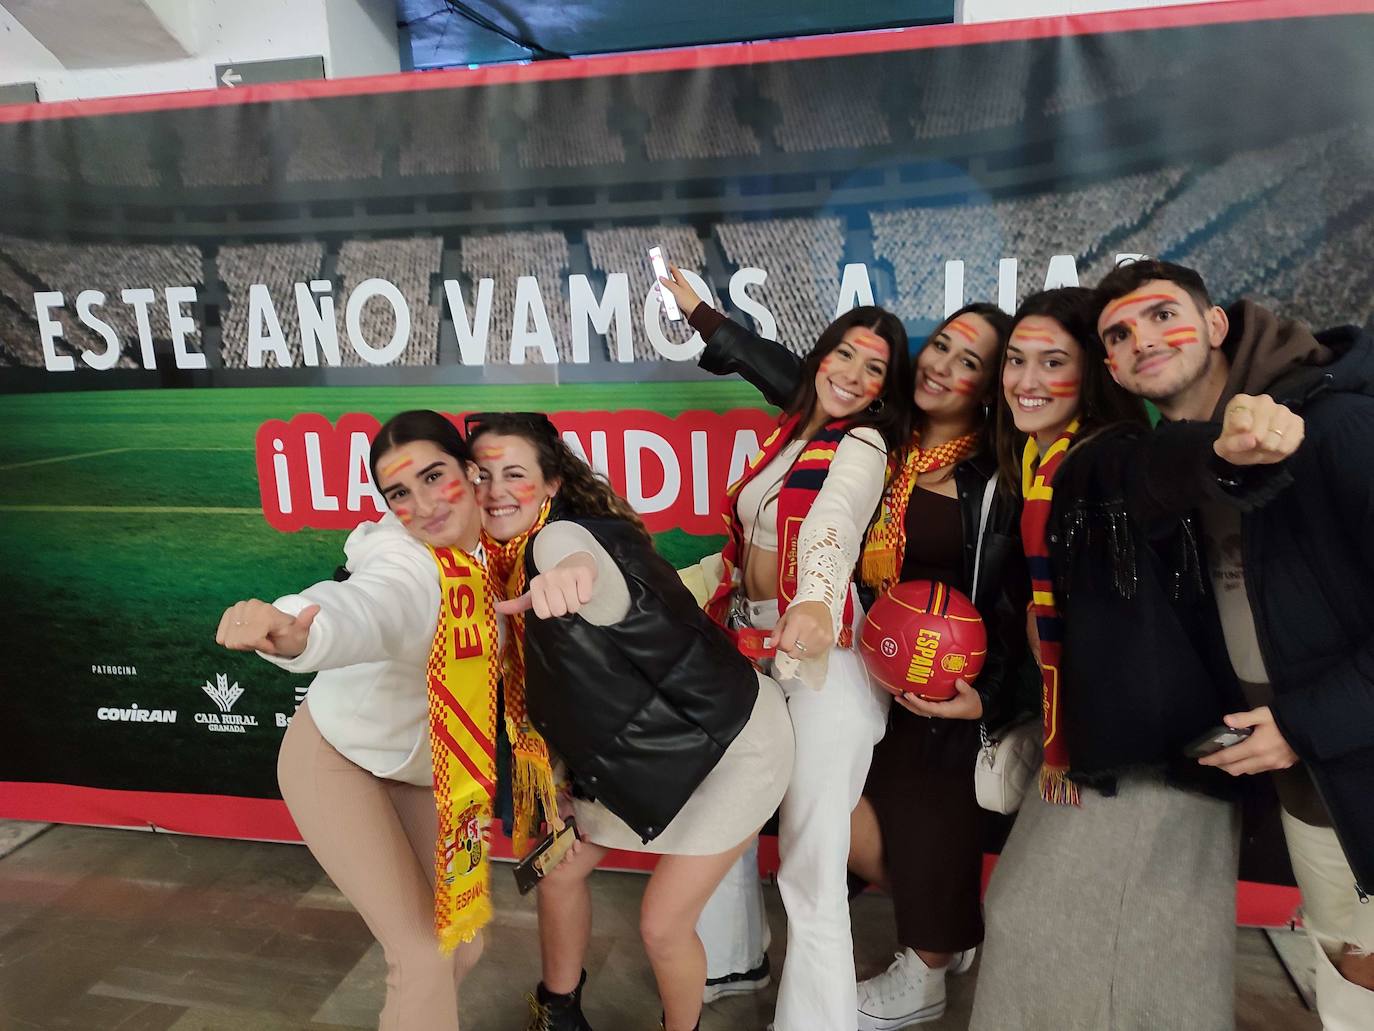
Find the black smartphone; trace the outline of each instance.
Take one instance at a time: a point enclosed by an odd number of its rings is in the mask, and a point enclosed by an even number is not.
[[[1223,725],[1212,729],[1186,746],[1183,753],[1192,759],[1201,758],[1241,742],[1248,738],[1253,733],[1253,728],[1231,728]]]
[[[575,819],[569,816],[562,830],[550,833],[522,860],[515,866],[513,871],[519,893],[525,896],[551,870],[561,861],[577,838]]]

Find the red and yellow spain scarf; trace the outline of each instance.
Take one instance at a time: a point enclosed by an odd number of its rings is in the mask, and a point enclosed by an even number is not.
[[[1032,583],[1031,611],[1034,616],[1039,643],[1042,678],[1042,708],[1044,735],[1044,760],[1039,777],[1040,794],[1047,802],[1060,805],[1079,805],[1079,789],[1069,778],[1070,759],[1061,726],[1062,704],[1060,675],[1063,640],[1063,621],[1055,598],[1053,568],[1048,546],[1047,531],[1053,500],[1053,479],[1079,429],[1079,421],[1075,418],[1041,455],[1033,437],[1027,441],[1022,458],[1024,504],[1021,522],[1021,532]]]
[[[919,476],[925,473],[956,465],[975,453],[979,444],[979,433],[975,431],[928,449],[921,448],[918,436],[914,437],[900,467],[884,492],[877,516],[865,540],[860,562],[861,580],[880,594],[886,591],[899,579],[906,543],[905,519],[908,505]]]
[[[525,620],[523,613],[508,617],[507,634],[501,656],[505,724],[512,751],[512,790],[514,807],[513,846],[517,856],[522,856],[538,841],[541,818],[557,831],[563,828],[558,814],[556,792],[549,750],[543,738],[531,724],[526,703]],[[546,524],[551,502],[546,498],[533,525],[525,532],[506,542],[499,542],[483,532],[482,539],[492,577],[506,598],[516,598],[527,589],[526,548],[531,536]]]
[[[777,527],[779,550],[777,602],[780,617],[796,593],[798,576],[798,540],[802,524],[826,478],[831,463],[848,427],[848,420],[836,420],[827,424],[809,440],[785,476],[778,496]],[[742,476],[727,488],[723,517],[729,537],[722,552],[724,567],[722,580],[706,607],[707,613],[723,625],[727,617],[734,584],[734,572],[744,550],[743,525],[738,510],[739,492],[790,443],[801,416],[795,415],[782,419],[749,462]],[[838,634],[839,647],[852,646],[853,594],[847,591],[842,625]]]
[[[497,654],[496,597],[486,569],[476,558],[458,548],[430,548],[440,573],[440,613],[428,665],[429,722],[435,799],[440,824],[436,851],[435,927],[441,949],[447,952],[472,938],[492,916],[488,855],[496,775],[495,750],[496,703],[500,666]]]

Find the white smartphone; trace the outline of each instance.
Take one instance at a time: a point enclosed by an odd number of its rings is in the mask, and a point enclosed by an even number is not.
[[[654,247],[649,250],[649,258],[656,277],[655,283],[658,288],[665,313],[670,321],[678,321],[683,317],[672,292],[664,288],[661,279],[669,278],[667,266],[660,247]]]

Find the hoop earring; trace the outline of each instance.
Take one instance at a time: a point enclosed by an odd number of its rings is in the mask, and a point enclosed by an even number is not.
[[[880,397],[869,405],[867,410],[871,414],[875,414],[879,413],[883,410],[885,403],[884,399]]]

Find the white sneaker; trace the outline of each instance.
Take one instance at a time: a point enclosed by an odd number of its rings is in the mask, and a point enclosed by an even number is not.
[[[947,969],[949,973],[958,975],[968,972],[972,967],[976,958],[977,950],[976,946],[955,954]]]
[[[724,977],[705,980],[703,996],[703,1004],[709,1004],[727,996],[759,991],[770,985],[770,963],[766,952],[759,965],[750,971],[730,974]]]
[[[946,1011],[945,969],[932,970],[909,948],[896,953],[894,962],[883,973],[858,984],[858,1031],[889,1031],[939,1019]],[[966,962],[967,953],[957,955],[950,968],[955,969]]]

